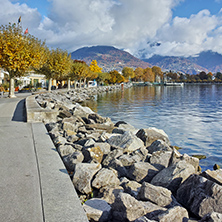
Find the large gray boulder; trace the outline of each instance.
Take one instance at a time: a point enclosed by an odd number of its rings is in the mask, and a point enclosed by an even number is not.
[[[146,147],[151,145],[154,141],[159,140],[161,140],[165,142],[169,145],[170,145],[170,142],[168,136],[164,131],[153,127],[150,127],[146,129],[140,129],[136,134],[136,136],[140,138],[144,143],[144,144]]]
[[[84,194],[88,194],[92,192],[91,183],[91,181],[94,175],[101,169],[101,164],[77,163],[75,167],[75,169],[73,177],[73,183],[76,189],[80,192]]]
[[[133,221],[142,216],[144,216],[145,212],[143,205],[140,201],[137,200],[129,194],[123,193],[119,193],[114,203],[112,204],[113,220],[116,221],[124,222],[129,221]]]
[[[165,188],[159,186],[155,186],[149,183],[145,182],[143,182],[142,186],[139,192],[137,197],[139,200],[146,201],[150,201],[155,204],[162,207],[166,207],[166,206],[170,205],[173,200],[171,191]]]
[[[162,140],[158,139],[159,140],[155,140],[154,143],[153,141],[151,145],[147,147],[148,152],[152,154],[153,153],[159,151],[172,151],[172,149],[169,145],[169,144]]]
[[[222,169],[217,169],[219,170],[212,171],[208,169],[208,170],[205,171],[200,175],[220,185],[222,185]]]
[[[98,197],[102,199],[106,200],[107,203],[112,204],[114,203],[116,198],[119,194],[119,193],[123,193],[124,191],[124,190],[120,185],[119,187],[113,188],[108,187],[104,187],[99,190]]]
[[[116,159],[117,158],[123,154],[123,150],[121,149],[115,149],[109,153],[103,161],[102,164],[104,166],[108,166],[112,160]]]
[[[84,125],[85,124],[83,120],[82,119],[78,117],[73,116],[70,118],[64,118],[62,121],[62,129],[65,130],[69,130],[75,132],[77,132],[79,127]]]
[[[188,221],[189,217],[187,210],[185,208],[178,206],[171,208],[166,211],[160,213],[156,215],[150,214],[148,214],[145,216],[156,221],[163,222],[183,222]]]
[[[180,187],[177,191],[177,195],[176,197],[179,202],[194,214],[199,217],[203,217],[205,215],[209,213],[214,212],[222,213],[222,186],[219,185],[201,176],[197,175],[194,174],[189,177]]]
[[[157,168],[156,168],[152,165],[150,163],[144,162],[137,162],[132,165],[131,165],[129,170],[128,173],[130,179],[133,180],[138,181],[136,182],[142,183],[143,181],[150,182],[155,175],[159,172]]]
[[[143,141],[141,140],[132,133],[130,132],[126,132],[123,134],[119,135],[110,137],[107,141],[111,146],[117,149],[122,149],[124,153],[131,153],[136,150],[141,148],[144,147]]]
[[[196,172],[195,168],[190,164],[183,160],[184,161],[179,161],[179,162],[167,168],[165,168],[161,171],[151,180],[151,184],[158,186],[161,186],[170,189],[173,193],[176,192],[176,191],[182,182],[186,180],[188,177]]]
[[[57,148],[58,151],[61,157],[63,157],[71,154],[75,152],[76,151],[74,147],[70,145],[59,144]]]
[[[111,217],[111,206],[104,200],[98,198],[95,198],[88,200],[84,203],[83,207],[90,222],[91,221],[95,221],[104,222],[109,221],[109,220]]]
[[[157,151],[153,153],[152,154],[152,155],[149,160],[152,165],[156,165],[154,166],[161,170],[164,168],[167,168],[169,166],[172,155],[172,151]]]
[[[151,220],[149,219],[144,216],[142,217],[141,217],[135,220],[134,222],[155,222],[157,221]]]
[[[102,168],[96,175],[94,180],[92,182],[92,186],[98,189],[102,188],[103,187],[115,187],[119,186],[120,182],[116,174],[113,170],[105,169],[107,168]]]
[[[201,220],[198,221],[200,222],[221,222],[222,220],[222,214],[215,212],[211,212],[213,213],[209,213],[204,216]]]
[[[131,196],[136,197],[137,197],[138,194],[142,185],[139,183],[135,181],[130,181],[130,180],[125,183],[122,183],[122,187],[123,187],[125,192],[130,194]]]
[[[105,142],[96,142],[94,145],[94,147],[100,147],[100,148],[102,151],[104,155],[108,155],[110,153],[111,149],[110,144],[109,144]]]
[[[83,152],[77,151],[76,151],[73,153],[63,157],[63,161],[65,166],[66,166],[67,171],[71,172],[74,171],[75,167],[75,166],[77,163],[81,163],[84,159],[84,157],[82,153]]]

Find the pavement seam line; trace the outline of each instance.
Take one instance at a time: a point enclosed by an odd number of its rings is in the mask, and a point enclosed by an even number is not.
[[[44,211],[43,196],[42,188],[41,177],[39,164],[38,157],[35,143],[34,140],[35,141],[33,129],[33,123],[31,123],[31,129],[33,141],[35,155],[36,158],[37,168],[39,180],[40,192],[41,202],[42,210],[43,222],[45,222],[45,215]]]

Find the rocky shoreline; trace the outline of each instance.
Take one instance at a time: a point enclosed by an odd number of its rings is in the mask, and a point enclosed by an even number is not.
[[[171,146],[169,138],[163,130],[149,127],[145,129],[137,129],[123,121],[113,123],[110,118],[102,117],[87,107],[83,107],[79,103],[91,98],[96,94],[116,90],[122,90],[121,86],[76,89],[65,92],[57,91],[35,95],[36,100],[41,107],[48,110],[58,110],[57,122],[48,119],[44,120],[47,129],[69,173],[70,177],[81,200],[89,221],[117,222],[130,221],[140,222],[157,221],[165,222],[196,221],[212,221],[217,222],[222,221],[222,170],[218,170],[201,172],[198,159],[185,154],[181,155],[175,147]]]

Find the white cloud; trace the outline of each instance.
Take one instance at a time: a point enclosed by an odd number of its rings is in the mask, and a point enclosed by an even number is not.
[[[154,53],[164,55],[192,55],[206,49],[211,49],[219,52],[222,45],[220,40],[222,36],[222,24],[219,23],[221,19],[221,14],[213,15],[207,10],[200,11],[198,14],[193,15],[189,18],[176,17],[172,20],[172,9],[184,0],[108,0],[77,0],[73,1],[67,0],[49,0],[50,4],[50,10],[47,17],[42,18],[37,9],[33,9],[24,4],[12,3],[8,0],[0,0],[1,7],[0,10],[0,18],[1,24],[6,24],[9,22],[16,22],[20,15],[22,16],[22,25],[25,30],[28,26],[30,33],[45,41],[50,47],[59,47],[67,50],[72,51],[80,47],[94,45],[112,45],[120,48],[124,48],[131,53],[137,54],[139,49],[144,49],[143,53],[150,55]],[[149,47],[146,42],[161,42],[160,46]]]

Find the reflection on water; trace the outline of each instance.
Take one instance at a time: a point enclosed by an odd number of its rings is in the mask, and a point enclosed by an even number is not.
[[[153,87],[149,86],[145,87],[137,87],[126,89],[123,91],[105,93],[96,97],[94,101],[88,102],[85,104],[104,117],[110,117],[114,123],[115,122],[122,120],[127,122],[139,129],[141,128],[154,127],[164,130],[170,138],[171,144],[182,147],[181,153],[196,154],[205,154],[208,158],[200,161],[203,170],[207,168],[211,169],[215,163],[222,165],[222,141],[221,137],[222,133],[222,85],[186,85],[183,87],[167,87],[157,86]]]

